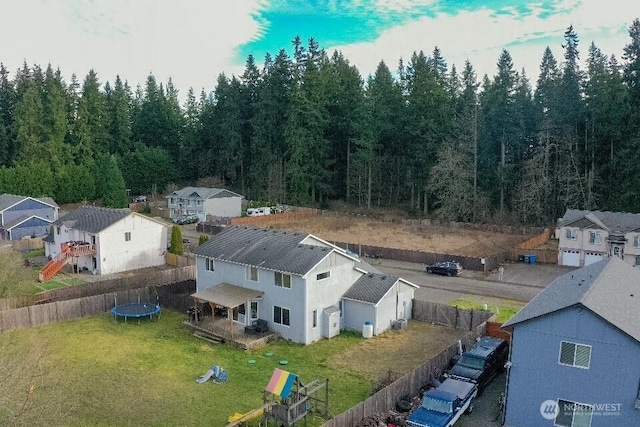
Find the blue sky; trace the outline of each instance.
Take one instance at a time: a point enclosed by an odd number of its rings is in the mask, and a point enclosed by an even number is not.
[[[536,0],[532,1],[492,0],[132,0],[5,0],[0,18],[0,59],[10,71],[15,71],[22,63],[59,66],[67,79],[74,72],[82,79],[90,68],[96,69],[102,82],[113,81],[118,73],[134,87],[151,72],[162,82],[171,77],[183,96],[189,87],[212,91],[219,73],[241,75],[248,54],[253,54],[260,65],[267,51],[274,55],[283,48],[291,52],[291,41],[297,34],[306,42],[312,36],[330,53],[337,48],[358,68],[365,79],[383,59],[394,71],[400,58],[407,60],[415,50],[429,53],[438,45],[449,66],[455,64],[460,69],[468,58],[481,78],[484,73],[493,75],[498,57],[503,48],[510,50],[516,69],[524,68],[534,83],[543,51],[548,44],[558,59],[562,58],[563,31],[572,23],[580,37],[582,58],[586,58],[589,44],[593,41],[607,54],[615,54],[621,60],[623,46],[629,41],[627,30],[632,20],[640,16],[640,0]]]

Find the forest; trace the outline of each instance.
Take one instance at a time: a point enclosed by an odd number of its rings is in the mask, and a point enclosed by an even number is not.
[[[0,193],[53,197],[59,204],[101,199],[104,206],[121,207],[127,204],[126,188],[133,194],[158,194],[180,185],[224,186],[253,200],[323,207],[336,199],[361,208],[386,207],[402,208],[415,215],[458,221],[497,221],[527,224],[547,224],[562,216],[566,208],[640,212],[636,187],[640,180],[640,20],[636,18],[628,28],[629,37],[622,59],[601,51],[593,41],[584,49],[573,26],[568,27],[562,40],[563,58],[555,58],[548,46],[541,56],[537,79],[533,82],[523,69],[518,69],[507,50],[501,51],[494,76],[478,76],[469,60],[460,68],[449,66],[438,46],[429,55],[421,51],[391,67],[381,61],[374,74],[364,78],[341,52],[327,53],[313,37],[305,43],[298,37],[293,38],[290,55],[285,48],[274,55],[267,53],[261,63],[249,55],[242,76],[220,74],[212,92],[189,90],[182,105],[172,81],[158,82],[152,74],[134,89],[119,77],[105,82],[91,69],[81,82],[74,74],[68,83],[54,66],[24,65],[12,73],[0,63]]]

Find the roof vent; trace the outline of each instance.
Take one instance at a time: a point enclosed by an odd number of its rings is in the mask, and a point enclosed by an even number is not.
[[[373,273],[369,273],[368,276],[368,277],[373,278]]]

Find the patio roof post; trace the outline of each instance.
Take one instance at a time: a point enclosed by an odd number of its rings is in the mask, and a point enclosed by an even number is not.
[[[229,307],[227,307],[227,315],[229,319],[229,322],[231,339],[233,339],[233,308]]]
[[[199,299],[196,297],[194,297],[194,305],[195,309],[194,314],[195,321],[198,322],[198,309],[197,311],[199,304]]]

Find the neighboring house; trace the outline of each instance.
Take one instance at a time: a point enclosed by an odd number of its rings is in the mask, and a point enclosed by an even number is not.
[[[558,264],[568,266],[585,266],[608,257],[615,256],[634,266],[640,265],[640,214],[612,212],[573,210],[567,210],[564,216],[557,221],[556,236],[559,241]]]
[[[48,234],[51,223],[58,218],[58,205],[50,198],[36,198],[7,194],[0,194],[0,239],[9,240],[18,240],[24,237],[33,237],[44,236]]]
[[[223,189],[200,187],[187,187],[173,192],[167,196],[168,204],[170,211],[170,218],[174,218],[181,215],[196,214],[199,216],[201,221],[206,220],[206,215],[218,217],[234,217],[241,216],[242,206],[241,207],[242,196],[228,190]]]
[[[75,256],[69,261],[80,270],[87,270],[103,275],[165,264],[165,254],[167,247],[167,224],[126,209],[111,209],[92,206],[83,206],[66,214],[53,223],[53,233],[45,238],[45,254],[52,258],[58,257],[65,246],[82,246],[86,249],[82,256]]]
[[[560,276],[504,325],[513,327],[510,361],[507,376],[505,425],[523,427],[565,426],[569,427],[640,426],[640,290],[640,272],[615,256]]]
[[[200,301],[232,308],[232,320],[247,325],[259,318],[267,321],[269,328],[287,339],[306,344],[337,335],[344,328],[362,330],[365,320],[375,325],[375,335],[390,328],[393,321],[411,318],[411,304],[416,286],[399,278],[365,271],[366,265],[348,254],[342,249],[312,235],[287,231],[233,226],[216,235],[195,250],[197,270],[197,291],[194,297]]]

